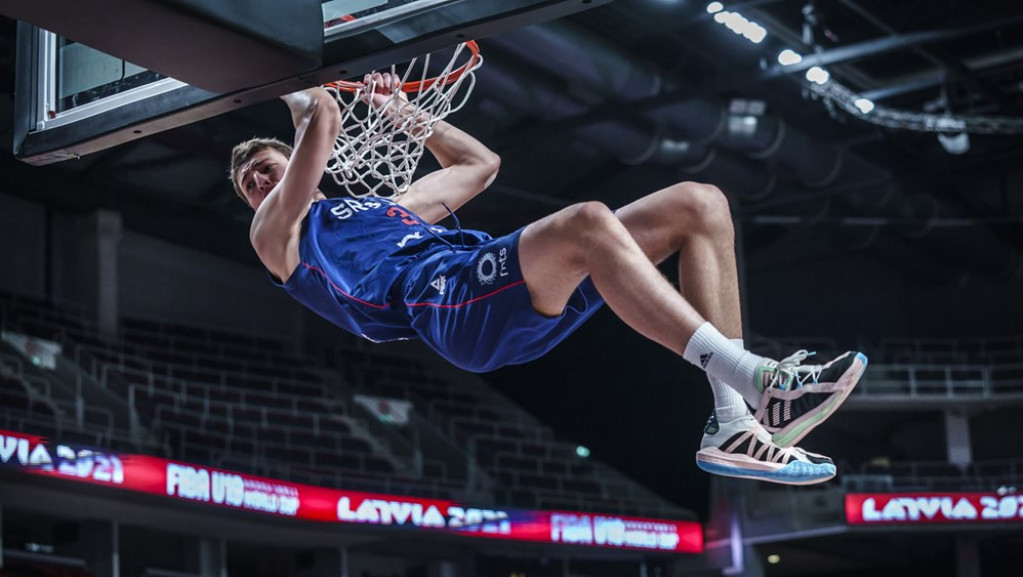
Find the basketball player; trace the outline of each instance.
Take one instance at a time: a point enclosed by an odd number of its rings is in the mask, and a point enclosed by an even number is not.
[[[234,147],[230,176],[238,194],[255,212],[250,231],[251,244],[277,284],[309,308],[348,331],[373,341],[419,338],[453,364],[470,371],[482,372],[538,358],[564,339],[605,303],[630,327],[706,371],[715,396],[715,410],[705,429],[697,460],[699,467],[717,474],[793,484],[819,483],[836,475],[832,460],[792,446],[833,413],[859,380],[867,361],[863,355],[850,351],[823,365],[802,365],[806,350],[777,363],[743,349],[732,223],[726,197],[713,186],[685,182],[654,193],[614,212],[598,202],[577,203],[499,239],[477,231],[440,227],[436,224],[487,188],[498,172],[500,158],[470,135],[441,120],[425,143],[442,168],[413,182],[397,202],[384,198],[327,198],[317,190],[341,124],[338,104],[326,90],[316,88],[284,96],[295,125],[294,148],[273,139],[254,139]],[[392,117],[413,113],[405,100],[391,98],[393,78],[375,75],[366,101]],[[680,294],[654,265],[680,252]]]

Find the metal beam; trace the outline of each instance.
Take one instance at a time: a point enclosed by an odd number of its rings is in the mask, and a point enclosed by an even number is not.
[[[775,64],[767,67],[729,75],[724,81],[696,87],[694,91],[699,93],[690,96],[713,94],[739,89],[750,85],[775,78],[803,72],[814,66],[828,66],[847,63],[922,45],[951,40],[982,33],[1014,25],[1023,21],[1023,12],[1001,18],[953,28],[917,32],[893,37],[885,37],[849,45],[805,56],[800,63],[789,65]]]
[[[762,72],[760,80],[804,71],[814,66],[825,66],[849,62],[930,43],[945,41],[976,34],[1007,26],[1023,20],[1023,14],[1013,18],[979,24],[971,26],[919,32],[898,36],[881,38],[841,47],[805,56],[801,62],[791,65],[772,65]]]
[[[938,68],[901,77],[885,86],[859,92],[861,96],[877,102],[883,99],[939,86],[945,79],[945,70]],[[1004,65],[1011,62],[1023,62],[1023,47],[1017,47],[1001,51],[972,57],[963,60],[963,67],[969,72],[982,72],[986,69]]]
[[[842,5],[890,36],[897,37],[900,33],[885,22],[879,17],[860,5],[856,0],[838,0]],[[948,66],[948,63],[935,55],[929,51],[918,46],[913,48],[914,52],[937,66]]]
[[[919,32],[896,37],[887,37],[863,42],[826,51],[806,57],[798,64],[786,66],[778,65],[731,73],[724,80],[696,86],[683,86],[676,90],[667,90],[652,96],[623,103],[616,102],[593,107],[585,114],[547,123],[542,128],[543,133],[555,130],[569,130],[595,122],[617,119],[645,110],[664,106],[684,100],[717,95],[722,93],[740,90],[771,79],[790,75],[804,71],[815,65],[824,66],[850,62],[923,44],[944,41],[980,33],[1023,22],[1023,12],[1003,19],[954,28]],[[515,132],[516,137],[521,136],[520,132],[532,133],[536,128]]]

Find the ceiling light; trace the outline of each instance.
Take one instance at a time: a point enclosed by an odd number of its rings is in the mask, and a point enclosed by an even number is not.
[[[971,147],[970,139],[968,133],[962,132],[963,133],[953,134],[939,133],[937,136],[939,142],[943,149],[950,154],[957,155],[961,155],[967,153]]]
[[[588,458],[590,455],[590,450],[586,447],[582,445],[578,445],[576,448],[576,453],[578,457],[583,458]]]
[[[742,137],[752,137],[756,132],[758,124],[758,117],[750,115],[739,116],[739,115],[728,116],[727,130],[730,135]]]
[[[751,21],[737,12],[733,12],[721,10],[714,13],[714,20],[719,23],[724,25],[733,32],[746,38],[754,43],[760,43],[767,37],[767,30],[763,27],[755,22]]]
[[[830,78],[830,74],[822,68],[818,66],[814,66],[806,71],[806,79],[820,85],[826,84]]]
[[[744,37],[756,44],[758,44],[766,38],[767,32],[765,28],[753,22],[749,22],[750,25],[741,33]]]
[[[796,64],[802,61],[802,56],[791,49],[785,49],[778,54],[777,59],[779,63],[786,66]]]
[[[735,115],[746,115],[761,116],[765,114],[766,110],[766,102],[758,99],[752,99],[734,98],[729,101],[728,109],[730,114]]]
[[[712,2],[707,5],[706,9],[708,13],[713,14],[720,12],[725,8],[721,2]]]
[[[723,23],[727,28],[740,35],[750,22],[739,13],[733,12],[722,12],[723,17]]]
[[[772,554],[767,556],[767,562],[770,564],[778,564],[780,561],[780,556],[776,554]]]
[[[855,99],[854,104],[862,113],[867,114],[871,112],[875,107],[874,103],[870,100],[866,98],[861,98]]]

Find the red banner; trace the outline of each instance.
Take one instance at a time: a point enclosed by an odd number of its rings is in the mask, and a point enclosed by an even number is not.
[[[27,472],[155,495],[181,501],[198,502],[226,509],[238,509],[317,522],[394,526],[426,531],[450,532],[470,536],[548,543],[560,543],[594,547],[686,553],[703,552],[702,526],[695,522],[651,519],[580,512],[504,510],[467,507],[452,501],[331,489],[276,480],[142,455],[116,454],[52,443],[41,437],[0,430],[0,464]]]
[[[995,493],[877,493],[873,494],[847,494],[845,498],[846,520],[851,525],[924,524],[957,523],[972,524],[1018,522],[1023,521],[1023,495],[1011,494],[1000,495]]]

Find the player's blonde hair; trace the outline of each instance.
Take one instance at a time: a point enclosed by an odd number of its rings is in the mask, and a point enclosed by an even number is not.
[[[293,151],[292,146],[275,138],[253,138],[236,145],[232,150],[230,170],[228,176],[238,197],[248,205],[248,200],[245,196],[236,177],[237,171],[257,153],[268,148],[276,149],[289,159]]]

